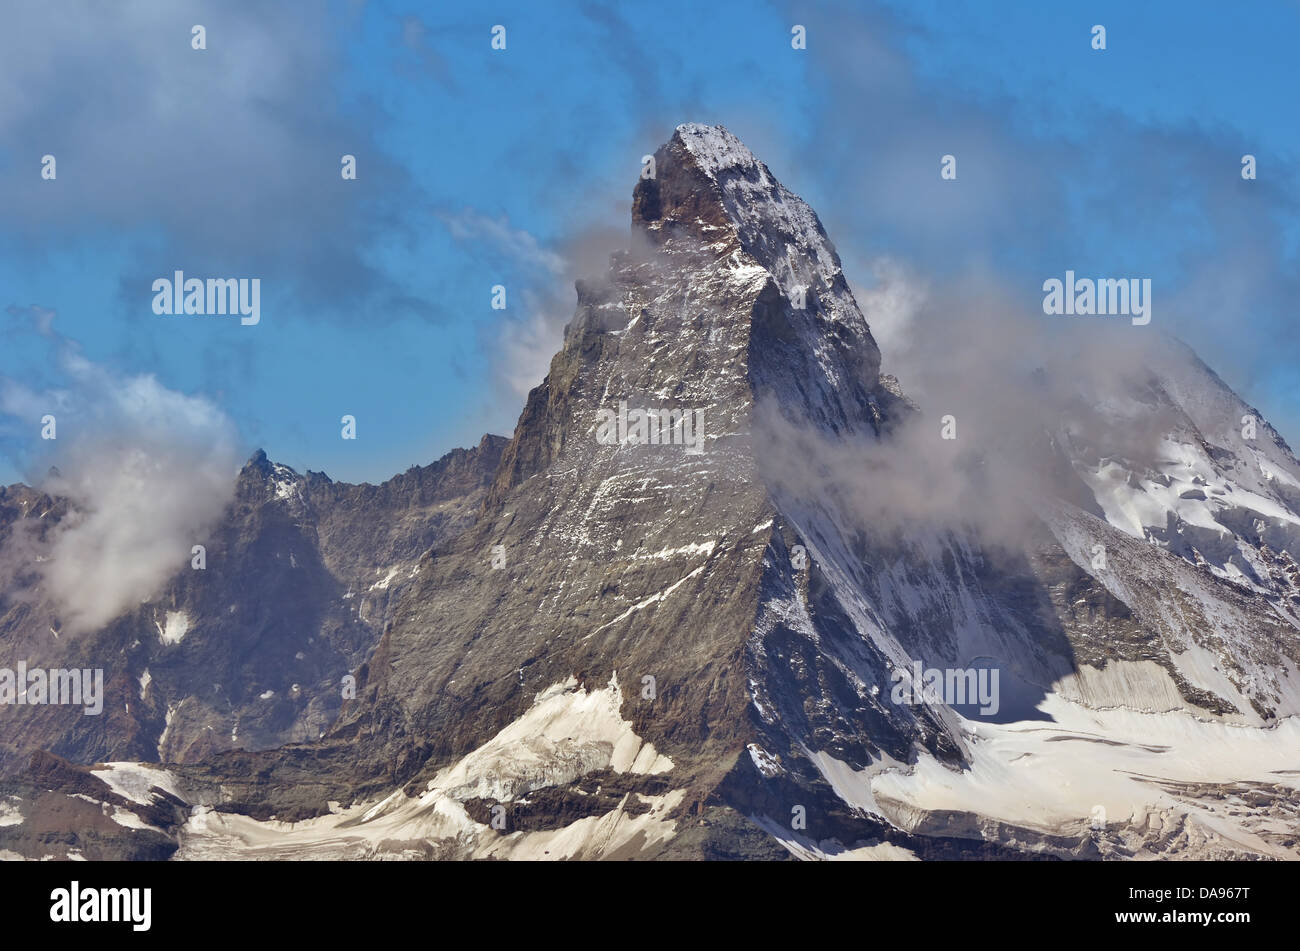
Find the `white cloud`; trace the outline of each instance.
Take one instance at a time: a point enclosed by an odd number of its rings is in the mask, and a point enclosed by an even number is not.
[[[531,268],[538,268],[553,275],[562,275],[565,270],[565,262],[561,256],[547,249],[528,231],[511,227],[508,217],[493,218],[471,209],[465,209],[458,213],[440,215],[452,236],[458,241],[480,241],[492,244],[508,261]]]
[[[229,418],[209,400],[168,389],[151,375],[121,376],[86,359],[72,342],[49,333],[58,343],[58,363],[67,383],[57,391],[37,392],[8,379],[0,389],[0,412],[32,418],[34,412],[55,414],[58,438],[44,443],[39,465],[57,467],[40,480],[40,489],[69,500],[71,510],[48,539],[40,565],[46,595],[53,601],[65,629],[74,633],[98,628],[152,596],[168,578],[188,565],[192,545],[208,542],[205,533],[231,500],[240,457],[235,428]]]

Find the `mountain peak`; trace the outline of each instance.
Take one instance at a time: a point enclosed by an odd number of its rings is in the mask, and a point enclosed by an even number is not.
[[[657,245],[688,242],[719,250],[731,236],[754,262],[769,272],[786,297],[801,300],[805,293],[820,297],[848,296],[839,258],[816,213],[805,201],[785,187],[755,155],[726,127],[687,123],[678,126],[670,140],[654,154],[653,177],[643,177],[634,190],[633,223]]]
[[[880,353],[846,280],[836,251],[813,208],[782,184],[736,136],[723,127],[685,122],[655,154],[654,162],[634,189],[632,225],[672,258],[677,251],[697,255],[706,269],[718,262],[728,262],[730,278],[743,284],[766,279],[774,296],[754,313],[781,316],[777,319],[760,319],[752,353],[755,365],[766,364],[772,381],[792,376],[823,381],[809,389],[823,391],[807,407],[813,417],[837,418],[836,429],[854,415],[841,405],[827,416],[824,404],[839,403],[852,391],[850,402],[866,405],[865,393],[877,386]],[[703,288],[709,281],[698,276],[694,280]],[[755,379],[761,381],[765,374],[760,368]]]
[[[748,148],[733,134],[722,125],[707,125],[696,123],[683,123],[676,128],[674,137],[695,159],[700,168],[712,176],[726,169],[737,168],[753,168],[765,172],[766,170]]]

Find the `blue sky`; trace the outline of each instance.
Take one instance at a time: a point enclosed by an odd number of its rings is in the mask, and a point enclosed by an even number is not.
[[[59,355],[74,351],[121,380],[152,374],[164,388],[208,400],[231,420],[242,459],[260,445],[276,460],[343,479],[376,481],[514,425],[527,386],[538,383],[573,306],[572,277],[596,267],[624,232],[639,164],[684,120],[725,123],[820,213],[855,285],[871,285],[870,263],[886,256],[937,283],[975,267],[991,269],[1032,304],[1044,278],[1073,270],[1154,279],[1154,325],[1182,336],[1294,444],[1300,439],[1300,334],[1295,334],[1300,186],[1299,66],[1300,3],[1132,3],[618,4],[229,3],[20,3],[0,17],[0,320],[0,375],[9,387],[77,412],[83,393]],[[262,322],[154,316],[151,282],[179,268],[191,276],[261,278]],[[36,419],[0,414],[0,485],[30,477],[48,462]],[[942,192],[936,169],[942,153],[958,155],[960,189]],[[1240,156],[1257,155],[1259,180],[1241,181]],[[358,180],[340,180],[342,154],[357,155]],[[339,439],[342,414],[357,417],[358,440]],[[808,49],[791,50],[791,25],[807,26]],[[40,180],[41,155],[57,158],[57,180]],[[1092,25],[1107,26],[1107,50],[1090,49]],[[190,27],[206,26],[207,50],[190,49]],[[494,284],[507,287],[506,311],[489,307]],[[506,50],[490,49],[492,25],[506,26]]]

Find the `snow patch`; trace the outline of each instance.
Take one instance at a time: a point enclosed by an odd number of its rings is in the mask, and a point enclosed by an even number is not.
[[[186,613],[179,611],[170,611],[166,613],[165,624],[155,623],[161,642],[165,644],[178,644],[189,631],[191,627],[191,621]]]
[[[184,799],[178,787],[176,777],[165,769],[144,764],[127,762],[110,762],[91,768],[94,775],[105,782],[116,794],[141,805],[153,805],[158,799],[158,795],[150,790],[155,787],[180,799]]]

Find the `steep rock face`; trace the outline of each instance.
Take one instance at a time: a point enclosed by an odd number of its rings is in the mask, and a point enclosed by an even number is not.
[[[606,281],[579,285],[578,309],[545,382],[531,393],[478,525],[433,551],[396,610],[393,626],[371,663],[369,692],[358,705],[356,730],[380,744],[385,762],[443,763],[522,714],[536,692],[573,674],[602,683],[615,673],[626,686],[625,716],[672,753],[680,783],[700,780],[699,799],[727,772],[749,738],[749,688],[738,666],[757,613],[774,509],[755,467],[751,415],[756,393],[778,378],[798,380],[804,410],[838,429],[874,433],[883,406],[898,399],[879,385],[877,350],[817,217],[724,129],[683,125],[657,156],[657,179],[641,183],[634,197],[633,227],[650,238],[650,253],[615,253]],[[598,443],[600,411],[617,412],[621,402],[629,408],[694,412],[703,452],[684,446]],[[494,546],[505,563],[493,568]]]
[[[745,361],[752,389],[759,398],[775,391],[789,397],[790,383],[800,399],[788,410],[837,432],[863,428],[863,414],[881,398],[879,350],[847,284],[838,256],[816,215],[809,206],[779,183],[739,140],[723,128],[690,124],[680,127],[667,145],[656,154],[659,177],[640,181],[633,196],[633,225],[659,247],[675,246],[691,240],[724,249],[734,240],[745,256],[744,266],[763,268],[766,282],[754,312]],[[879,414],[872,413],[872,428],[880,422]]]
[[[342,700],[341,678],[358,669],[383,632],[389,600],[402,588],[419,556],[439,539],[462,529],[472,519],[506,440],[487,436],[474,450],[457,450],[432,465],[414,468],[379,486],[339,484],[316,472],[303,477],[258,452],[238,475],[234,504],[205,541],[205,568],[184,568],[152,599],[100,631],[59,638],[58,610],[41,593],[38,561],[5,590],[0,645],[3,666],[103,668],[105,680],[104,713],[86,717],[80,707],[7,707],[0,723],[0,767],[23,768],[31,751],[42,748],[83,763],[122,759],[193,761],[227,749],[263,749],[318,738],[337,716]],[[19,486],[6,490],[0,504],[5,530],[19,532],[23,544],[39,560],[43,533],[54,531],[67,503]]]

